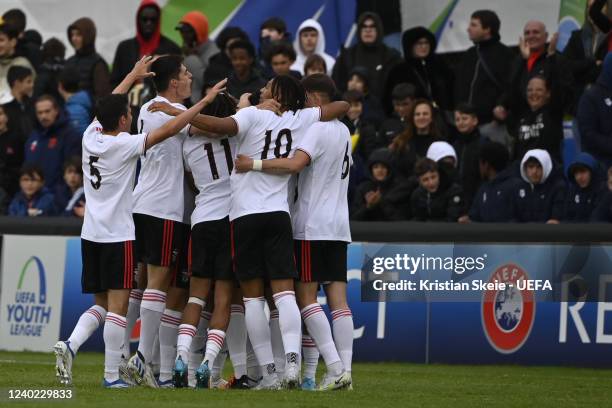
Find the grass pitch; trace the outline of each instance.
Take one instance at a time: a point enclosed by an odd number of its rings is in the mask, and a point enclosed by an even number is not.
[[[80,353],[74,363],[73,372],[75,397],[70,401],[8,402],[8,389],[61,389],[55,378],[53,354],[0,352],[0,406],[19,407],[49,405],[59,407],[69,406],[104,407],[196,407],[220,408],[233,407],[250,408],[303,407],[308,408],[331,407],[335,408],[408,407],[556,407],[597,407],[612,406],[612,370],[552,367],[423,365],[403,363],[355,364],[353,368],[354,391],[343,391],[324,393],[297,391],[268,391],[178,390],[135,388],[124,390],[106,390],[101,387],[103,371],[103,355],[98,353]],[[321,365],[318,374],[324,369]]]

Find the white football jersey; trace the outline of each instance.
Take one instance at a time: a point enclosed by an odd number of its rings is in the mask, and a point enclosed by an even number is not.
[[[182,154],[182,144],[189,131],[188,125],[181,132],[152,147],[141,158],[141,168],[137,184],[134,190],[134,213],[149,215],[159,218],[182,222],[184,211],[184,186],[182,181],[184,177],[184,172]],[[155,102],[163,102],[170,103],[167,99],[160,96],[156,97],[142,106],[139,114],[138,123],[139,132],[148,133],[161,127],[173,117],[161,112],[149,112],[148,107]],[[174,107],[185,110],[185,106],[173,102]]]
[[[311,125],[298,144],[297,149],[303,151],[309,155],[311,159],[310,165],[303,169],[298,178],[297,198],[292,215],[292,219],[294,238],[301,240],[327,240],[351,242],[347,194],[350,168],[352,164],[351,151],[351,139],[347,127],[338,120],[327,122],[319,122]]]
[[[195,185],[199,191],[196,200],[196,207],[191,217],[191,224],[193,227],[197,223],[222,219],[229,215],[231,198],[230,175],[232,171],[236,148],[236,139],[226,137],[219,139],[194,134],[186,139],[183,146],[183,153],[185,170],[192,173]]]
[[[135,236],[132,212],[133,202],[132,192],[135,179],[137,159],[145,152],[146,134],[132,135],[128,133],[120,133],[116,136],[102,134],[102,126],[98,121],[94,121],[84,132],[82,142],[82,164],[84,179],[84,187],[86,200],[84,221],[81,234],[82,238],[93,242],[108,243],[134,240]]]
[[[262,160],[285,157],[289,157],[295,149],[296,144],[310,125],[320,120],[320,107],[304,109],[294,112],[288,111],[279,116],[270,111],[250,107],[239,110],[233,117],[238,126],[237,143],[237,154],[241,154],[257,160]],[[263,174],[263,172],[251,171],[246,173],[239,173],[233,172],[230,179],[232,196],[230,214],[230,220],[249,214],[282,211],[289,212],[288,203],[288,183],[290,175]]]

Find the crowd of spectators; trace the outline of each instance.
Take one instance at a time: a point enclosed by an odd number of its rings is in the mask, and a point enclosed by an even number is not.
[[[225,27],[214,40],[209,37],[209,21],[202,11],[190,11],[175,24],[182,41],[180,45],[161,34],[161,9],[154,0],[143,0],[136,14],[136,36],[119,42],[111,67],[96,50],[96,24],[86,16],[68,24],[65,41],[57,38],[43,39],[37,31],[27,29],[26,15],[19,9],[6,10],[0,22],[0,213],[18,216],[58,215],[82,217],[84,212],[83,177],[81,167],[81,135],[94,116],[95,99],[109,93],[143,55],[180,54],[193,79],[190,104],[198,100],[215,82],[228,77],[227,91],[237,99],[246,92],[255,95],[275,75],[293,75],[298,78],[324,72],[334,79],[341,97],[352,106],[343,121],[352,135],[353,166],[350,173],[349,199],[351,219],[365,221],[524,222],[550,223],[571,222],[612,222],[612,53],[612,23],[606,13],[606,0],[588,0],[583,28],[574,31],[564,51],[557,50],[557,33],[550,34],[542,21],[526,21],[517,49],[506,46],[500,37],[501,20],[493,10],[476,10],[471,16],[467,35],[474,45],[452,60],[438,53],[436,35],[424,27],[413,27],[402,33],[401,50],[385,45],[383,21],[376,13],[367,10],[356,18],[356,43],[333,56],[325,52],[325,27],[312,18],[302,22],[295,33],[288,32],[285,22],[276,16],[261,23],[259,43],[254,45],[241,27]],[[154,84],[145,81],[134,86],[129,93],[136,132],[138,109],[155,95]],[[564,118],[574,117],[580,150],[570,161],[564,157]],[[66,41],[75,53],[66,60]]]

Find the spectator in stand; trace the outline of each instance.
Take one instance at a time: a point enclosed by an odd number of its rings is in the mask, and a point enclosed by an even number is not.
[[[69,158],[81,155],[81,135],[74,129],[54,98],[48,95],[43,95],[37,99],[35,107],[38,123],[25,144],[25,163],[38,165],[44,170],[46,186],[52,189],[62,180],[62,165]]]
[[[9,211],[9,216],[47,216],[55,214],[54,199],[53,195],[45,185],[45,180],[44,173],[41,167],[27,163],[20,171],[19,178],[20,191],[15,195],[10,204]]]
[[[466,51],[458,65],[455,77],[453,94],[456,106],[462,103],[470,103],[476,110],[482,134],[493,139],[502,139],[493,134],[505,131],[498,125],[506,120],[507,113],[502,104],[508,97],[513,64],[515,57],[514,53],[506,46],[500,42],[500,21],[496,13],[490,10],[478,10],[471,15],[470,23],[468,29],[468,36],[475,45]]]
[[[457,222],[460,217],[467,214],[462,188],[457,184],[445,177],[444,172],[440,171],[436,162],[428,158],[418,160],[415,166],[415,174],[419,183],[419,187],[411,193],[411,206],[412,220],[417,221],[436,221]]]
[[[609,17],[609,10],[604,10],[607,6],[607,0],[594,0],[592,4],[589,9],[589,17],[593,23],[605,37],[605,42],[604,40],[606,51],[608,52],[612,51],[612,36],[609,35],[612,30],[612,22]]]
[[[394,158],[393,163],[394,171],[401,177],[408,178],[413,175],[414,167],[418,159],[425,157],[429,146],[434,142],[443,139],[442,135],[434,118],[434,109],[432,103],[425,99],[417,99],[413,105],[409,115],[409,120],[407,128],[393,139],[393,141],[389,147],[393,154]]]
[[[33,128],[35,121],[35,117],[33,103],[31,99],[33,91],[33,72],[28,68],[20,66],[14,66],[9,69],[7,78],[11,92],[12,100],[4,105],[4,109],[9,119],[8,127],[21,139],[22,144]]]
[[[296,53],[291,45],[284,42],[278,42],[270,47],[267,52],[268,57],[267,64],[271,69],[271,73],[272,77],[279,75],[291,75],[299,79],[303,78],[300,72],[291,69],[291,67],[295,61],[296,57]]]
[[[428,149],[425,157],[433,161],[438,165],[438,170],[444,177],[446,179],[453,183],[458,183],[459,181],[457,166],[458,164],[457,155],[452,145],[444,141],[436,141],[431,144]]]
[[[479,189],[470,207],[469,216],[461,216],[458,222],[509,222],[513,221],[514,214],[512,202],[520,181],[515,175],[515,169],[508,167],[509,161],[509,154],[507,149],[503,144],[495,142],[485,142],[481,147],[479,153],[479,165],[481,178],[484,182]]]
[[[204,85],[204,73],[209,64],[209,61],[212,56],[219,52],[217,45],[209,39],[209,24],[207,16],[198,11],[190,11],[183,16],[176,28],[180,33],[183,41],[182,47],[182,51],[185,58],[183,62],[187,69],[192,75],[192,86],[191,103],[195,105],[201,98]]]
[[[290,37],[291,37],[287,30],[285,21],[277,17],[271,17],[262,23],[260,27],[259,45],[258,56],[259,62],[264,68],[264,73],[266,77],[272,77],[272,68],[269,63],[271,59],[270,52],[273,47],[279,44],[285,44],[292,46]]]
[[[316,73],[327,74],[327,66],[324,59],[320,55],[314,54],[307,58],[304,64],[304,75],[305,77]]]
[[[407,83],[401,83],[396,85],[393,89],[391,96],[393,107],[393,114],[383,122],[379,130],[379,136],[380,144],[384,146],[390,145],[395,137],[400,133],[406,129],[412,105],[416,99],[416,89],[414,85]]]
[[[579,98],[587,87],[595,83],[601,71],[601,65],[605,56],[608,51],[607,36],[600,31],[589,14],[590,9],[595,0],[587,0],[584,23],[581,29],[573,31],[569,40],[563,52],[563,56],[565,59],[574,79],[574,84],[576,91],[576,103]]]
[[[8,117],[3,107],[0,105],[0,191],[0,196],[4,196],[4,200],[0,197],[0,207],[5,207],[2,202],[15,195],[18,190],[19,171],[23,163],[23,142],[19,135],[17,134],[8,127]],[[5,213],[0,210],[0,214]]]
[[[601,73],[595,85],[585,91],[580,100],[578,108],[577,117],[578,125],[581,137],[581,143],[583,151],[590,153],[608,169],[612,164],[612,53],[608,53],[605,57]]]
[[[443,112],[450,118],[453,105],[452,91],[453,87],[453,73],[440,56],[435,51],[437,44],[434,34],[424,27],[416,27],[404,32],[402,39],[404,54],[404,61],[391,69],[385,85],[385,90],[383,102],[386,111],[391,112],[391,94],[395,86],[400,83],[409,83],[416,87],[416,97],[430,99],[436,108]]]
[[[30,30],[26,31],[27,21],[26,13],[19,9],[11,9],[2,14],[2,20],[7,24],[15,28],[17,32],[18,40],[16,45],[15,54],[26,58],[37,72],[42,62],[42,55],[40,45],[40,41],[36,41],[35,38],[41,38],[40,34],[34,30]]]
[[[364,117],[364,97],[362,93],[358,91],[348,91],[343,95],[343,99],[350,104],[349,110],[342,121],[348,128],[351,135],[353,159],[359,166],[359,163],[366,163],[370,154],[376,149],[377,145],[376,129],[373,124],[367,121]]]
[[[233,70],[229,52],[229,46],[236,41],[249,41],[249,37],[241,28],[235,27],[226,27],[219,34],[215,41],[217,46],[221,51],[210,58],[209,65],[204,74],[204,82],[208,84],[214,84],[230,75]]]
[[[513,220],[520,223],[537,222],[551,224],[558,224],[564,215],[565,185],[563,178],[554,176],[552,159],[547,151],[540,149],[533,149],[525,153],[520,166],[521,180],[514,192],[511,200],[514,208]]]
[[[233,69],[228,78],[227,85],[227,92],[238,100],[243,93],[253,93],[258,91],[266,85],[266,81],[255,68],[254,64],[256,56],[254,47],[250,42],[241,40],[233,42],[229,47],[229,53],[231,62]]]
[[[607,191],[606,185],[603,180],[601,168],[595,158],[589,154],[583,152],[577,156],[567,169],[568,191],[565,198],[563,222],[589,222],[591,215]]]
[[[412,189],[407,181],[396,179],[391,166],[391,153],[384,147],[373,152],[368,162],[369,180],[365,181],[358,186],[351,210],[351,219],[362,221],[387,221],[406,220],[410,218],[410,196]]]
[[[73,157],[64,163],[63,168],[63,182],[58,184],[55,189],[54,196],[54,204],[56,208],[56,214],[66,216],[75,216],[80,218],[84,218],[85,206],[85,196],[83,186],[83,176],[81,160],[77,157]]]
[[[469,208],[475,195],[481,184],[479,161],[479,152],[482,145],[486,139],[480,135],[476,110],[470,104],[460,104],[455,110],[455,123],[457,131],[453,146],[457,154],[458,160],[458,174],[459,184],[463,187],[466,201]]]
[[[9,69],[13,66],[21,66],[31,69],[35,76],[35,72],[29,61],[24,57],[16,55],[16,48],[18,33],[15,29],[6,23],[2,23],[0,26],[0,105],[9,102],[12,98],[7,79]]]
[[[363,100],[363,119],[373,124],[377,128],[380,126],[385,117],[382,107],[379,100],[369,92],[369,86],[370,82],[368,76],[368,72],[366,68],[357,66],[350,73],[347,88],[348,91],[359,91],[364,95]]]
[[[538,74],[530,79],[527,86],[527,101],[529,109],[521,114],[518,118],[515,131],[516,141],[514,152],[515,161],[521,159],[528,150],[537,149],[543,149],[548,151],[555,162],[561,163],[561,145],[563,138],[563,107],[560,99],[552,99],[550,81]]]
[[[93,105],[90,94],[87,91],[79,89],[79,80],[78,71],[71,67],[67,67],[60,73],[59,80],[58,90],[64,102],[64,109],[73,128],[81,135],[82,135],[91,122],[93,117]]]
[[[595,208],[592,213],[590,218],[590,222],[595,223],[612,223],[612,191],[607,191],[604,195],[599,203]]]
[[[33,96],[35,99],[44,94],[49,94],[60,100],[61,96],[58,91],[58,83],[57,79],[60,73],[64,69],[65,63],[65,55],[66,49],[63,43],[56,38],[51,38],[42,45],[42,57],[43,61],[37,72],[34,88]]]
[[[572,96],[573,79],[570,69],[562,55],[556,53],[556,48],[558,32],[552,36],[550,43],[547,42],[549,35],[544,24],[540,21],[532,20],[526,23],[523,32],[524,36],[520,38],[519,47],[521,58],[516,59],[511,89],[506,105],[510,110],[519,115],[523,112],[529,110],[526,94],[529,81],[534,77],[538,76],[546,79],[552,99],[562,112],[572,103]]]
[[[308,57],[315,54],[321,56],[325,61],[327,70],[326,74],[330,76],[336,60],[325,52],[325,34],[320,24],[315,19],[306,19],[298,28],[296,37],[294,41],[294,46],[297,56],[295,63],[290,68],[304,74],[304,65]]]
[[[347,49],[342,49],[334,67],[332,77],[342,92],[348,82],[350,71],[356,66],[362,66],[367,69],[370,80],[370,92],[380,100],[383,96],[383,90],[390,70],[402,60],[398,51],[383,44],[384,32],[382,23],[378,14],[366,11],[359,16],[357,25],[358,33],[358,43]]]
[[[110,94],[112,90],[110,82],[110,73],[106,61],[97,53],[95,48],[96,30],[95,24],[90,18],[84,17],[77,20],[68,27],[67,32],[69,41],[75,51],[74,55],[66,60],[65,67],[77,69],[79,81],[79,88],[90,93],[94,99]]]

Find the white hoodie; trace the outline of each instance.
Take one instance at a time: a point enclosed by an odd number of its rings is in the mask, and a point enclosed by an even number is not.
[[[552,171],[552,161],[550,155],[546,150],[540,149],[534,149],[526,152],[521,162],[520,169],[520,173],[523,180],[528,183],[531,183],[525,172],[524,167],[525,164],[529,158],[534,158],[541,164],[543,171],[543,176],[541,181],[539,184],[544,184]]]
[[[428,149],[426,155],[427,158],[437,162],[442,159],[446,157],[453,157],[455,161],[455,167],[457,167],[457,156],[454,148],[449,143],[442,141],[438,141],[432,143]]]
[[[322,57],[326,61],[327,74],[331,76],[332,70],[336,60],[325,52],[325,34],[320,24],[315,19],[308,19],[302,22],[297,31],[294,41],[294,47],[297,56],[295,61],[291,68],[293,70],[298,71],[304,76],[304,67],[307,57],[304,53],[300,45],[300,32],[306,28],[314,28],[318,33],[318,39],[315,50],[315,53]]]

